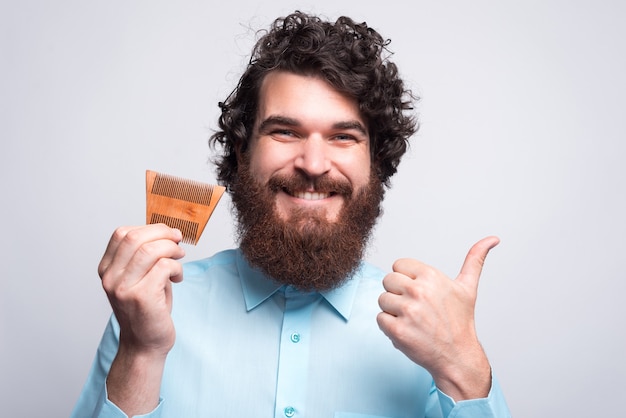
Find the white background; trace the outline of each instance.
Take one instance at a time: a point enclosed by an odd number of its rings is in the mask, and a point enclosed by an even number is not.
[[[485,235],[498,234],[503,242],[489,255],[481,283],[477,312],[479,333],[516,417],[587,417],[620,416],[626,387],[624,273],[626,195],[625,190],[626,5],[618,1],[446,1],[440,2],[288,1],[82,1],[2,0],[0,11],[0,159],[2,239],[0,273],[0,415],[8,417],[61,417],[68,416],[83,384],[110,310],[95,270],[112,230],[119,225],[145,222],[145,169],[211,182],[215,179],[206,140],[216,126],[217,106],[236,84],[258,29],[296,8],[334,18],[343,13],[372,25],[388,38],[403,76],[420,98],[421,127],[386,199],[384,217],[377,227],[368,259],[387,269],[396,257],[417,257],[455,276],[469,246]],[[234,245],[228,198],[222,201],[197,247],[186,246],[190,260]]]

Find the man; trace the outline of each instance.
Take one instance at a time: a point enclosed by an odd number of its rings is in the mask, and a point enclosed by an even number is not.
[[[410,113],[412,97],[399,78],[396,67],[385,57],[387,42],[375,30],[344,17],[332,23],[298,12],[277,20],[256,45],[250,63],[234,92],[221,104],[220,128],[211,141],[224,149],[218,163],[218,177],[231,194],[237,215],[240,249],[221,252],[208,259],[182,265],[181,232],[163,225],[118,228],[111,239],[98,269],[114,314],[101,343],[89,378],[73,416],[258,417],[502,417],[510,415],[474,328],[474,308],[479,277],[487,252],[499,242],[495,237],[485,238],[472,247],[458,277],[453,281],[433,268],[411,259],[398,260],[388,275],[360,260],[378,215],[382,197],[417,125]]]

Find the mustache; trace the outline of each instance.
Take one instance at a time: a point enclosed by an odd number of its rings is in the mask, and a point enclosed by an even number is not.
[[[349,181],[341,179],[333,179],[327,174],[315,178],[311,178],[302,173],[298,173],[291,175],[275,175],[270,178],[268,182],[269,189],[273,192],[277,192],[283,190],[291,194],[298,192],[312,189],[316,192],[322,193],[337,194],[341,195],[347,198],[351,197],[353,192],[353,188]]]

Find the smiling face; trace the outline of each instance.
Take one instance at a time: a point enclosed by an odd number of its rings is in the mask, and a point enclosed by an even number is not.
[[[298,75],[282,71],[273,71],[266,76],[260,89],[259,104],[251,142],[248,152],[250,174],[259,184],[267,186],[274,193],[276,213],[283,220],[289,220],[296,213],[320,216],[331,222],[336,221],[342,208],[347,202],[368,185],[371,173],[370,140],[366,122],[360,114],[356,100],[341,94],[320,78]]]
[[[336,92],[325,82],[317,78],[300,76],[284,72],[273,72],[266,76],[259,96],[260,102],[252,140],[246,152],[239,156],[238,172],[233,182],[231,196],[237,215],[240,248],[248,261],[278,282],[309,290],[323,290],[335,288],[349,278],[359,265],[373,227],[381,211],[380,207],[384,194],[383,184],[373,172],[370,161],[369,137],[365,120],[360,116],[356,102]]]

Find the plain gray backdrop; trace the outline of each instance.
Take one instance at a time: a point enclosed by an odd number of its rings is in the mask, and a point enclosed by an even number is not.
[[[2,0],[0,11],[0,149],[2,233],[0,307],[0,403],[3,417],[68,417],[85,379],[110,310],[95,268],[115,226],[145,222],[145,169],[150,169],[202,181],[214,181],[207,139],[216,126],[217,102],[227,96],[241,74],[257,30],[266,27],[276,17],[299,9],[335,18],[342,14],[367,22],[392,40],[390,48],[405,80],[418,96],[421,127],[386,197],[384,215],[377,227],[367,258],[388,270],[396,257],[415,257],[455,276],[471,244],[486,235],[497,234],[503,242],[489,254],[480,286],[477,313],[479,334],[516,417],[586,417],[619,416],[626,387],[624,273],[626,193],[626,113],[626,6],[620,1],[444,1],[440,2],[288,1],[84,1]],[[234,245],[229,198],[223,198],[197,247],[185,246],[190,260]]]

